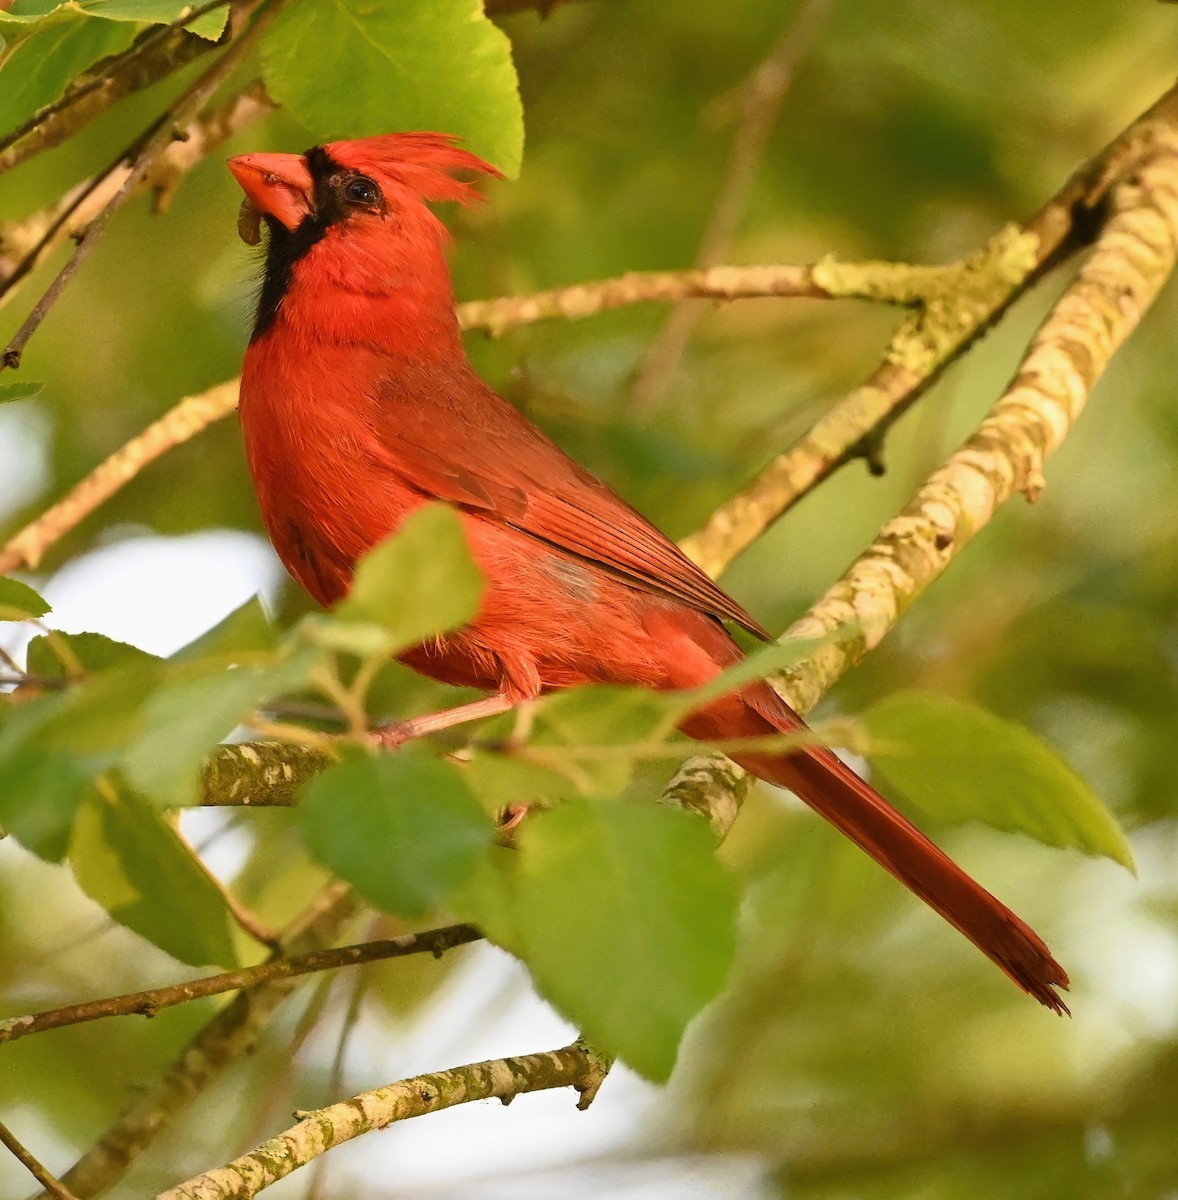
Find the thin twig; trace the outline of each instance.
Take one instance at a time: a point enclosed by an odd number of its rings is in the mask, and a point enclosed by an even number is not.
[[[532,296],[470,302],[458,308],[464,328],[499,332],[508,327],[557,316],[586,316],[615,306],[694,295],[726,300],[758,296],[855,297],[909,305],[922,287],[931,287],[944,268],[910,267],[887,263],[843,264],[837,273],[831,261],[806,266],[717,267],[704,271],[641,273],[544,292]],[[0,551],[0,576],[24,567],[37,567],[48,549],[158,457],[234,411],[239,380],[233,379],[185,399],[105,460],[58,502],[8,540]]]
[[[255,966],[209,976],[177,984],[67,1006],[39,1013],[0,1020],[0,1044],[50,1030],[120,1015],[141,1015],[149,1017],[164,1009],[222,993],[250,988],[277,980],[293,979],[299,976],[420,953],[430,953],[439,958],[446,950],[478,940],[484,935],[469,923],[455,925],[327,950],[317,950],[295,955],[281,954]]]
[[[256,13],[252,22],[231,44],[223,55],[170,105],[162,117],[153,122],[141,148],[137,149],[130,172],[121,187],[90,224],[77,243],[77,248],[8,344],[0,361],[2,367],[18,368],[25,346],[103,234],[112,216],[127,201],[180,130],[196,117],[200,110],[249,50],[255,41],[281,10],[284,0],[254,0],[242,8],[241,13]]]
[[[167,1128],[180,1110],[193,1099],[230,1063],[253,1051],[263,1030],[294,986],[297,979],[280,977],[241,992],[198,1032],[158,1080],[143,1087],[133,1102],[65,1175],[62,1180],[80,1200],[88,1200],[117,1183],[140,1153]],[[333,883],[284,931],[280,939],[287,953],[296,953],[333,940],[355,909],[346,886]],[[35,1200],[49,1200],[44,1193]]]
[[[551,1052],[490,1060],[403,1080],[307,1114],[295,1126],[225,1166],[202,1174],[158,1195],[155,1200],[228,1200],[253,1196],[335,1146],[396,1122],[482,1099],[498,1098],[506,1104],[518,1094],[569,1087],[582,1094],[578,1107],[587,1108],[608,1068],[608,1062],[581,1041]]]
[[[16,292],[16,287],[61,244],[80,235],[126,183],[131,171],[122,156],[112,168],[73,189],[55,205],[24,218],[0,225],[0,304],[7,303]],[[212,112],[203,114],[186,125],[180,137],[169,144],[133,191],[137,192],[154,189],[156,211],[162,211],[182,177],[226,140],[276,108],[258,79]]]
[[[4,1124],[0,1122],[0,1140],[33,1176],[49,1194],[59,1200],[78,1200],[75,1196],[38,1161]]]
[[[207,3],[191,9],[171,23],[154,26],[138,36],[128,48],[97,63],[58,99],[39,110],[23,124],[0,138],[0,171],[13,164],[5,162],[3,153],[20,140],[36,131],[93,92],[107,85],[112,92],[118,90],[116,86],[110,86],[121,72],[133,65],[174,31],[183,30],[194,21],[214,10],[228,5],[232,0],[211,0]],[[213,40],[205,39],[210,49],[216,44]],[[180,65],[181,61],[178,55],[172,69]]]
[[[770,136],[800,60],[810,49],[833,0],[803,0],[767,57],[758,65],[741,89],[741,116],[733,141],[723,181],[698,249],[696,265],[704,269],[729,256],[733,237],[745,211]],[[631,396],[632,409],[637,415],[649,411],[667,386],[706,307],[698,302],[676,306],[650,344],[633,385]]]

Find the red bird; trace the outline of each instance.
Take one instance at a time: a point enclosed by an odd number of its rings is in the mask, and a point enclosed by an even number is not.
[[[554,688],[587,683],[637,684],[661,690],[702,686],[743,656],[721,623],[725,619],[767,638],[760,625],[641,515],[580,467],[475,374],[464,353],[444,249],[448,236],[426,201],[474,201],[478,193],[453,170],[500,174],[443,134],[405,133],[317,146],[305,153],[237,156],[228,165],[269,230],[265,276],[241,383],[240,416],[250,469],[272,543],[289,571],[319,602],[329,605],[347,593],[356,561],[424,503],[443,500],[460,512],[473,555],[488,582],[480,613],[468,627],[403,655],[407,664],[436,679],[494,693],[466,709],[467,716],[495,712]],[[792,790],[971,940],[1019,986],[1056,1012],[1068,1011],[1055,989],[1069,980],[1040,938],[826,748],[810,746],[787,755],[737,753],[735,761],[765,780]],[[771,688],[758,681],[707,705],[682,722],[683,732],[700,739],[736,739],[795,732],[805,724]],[[444,716],[405,723],[414,733],[448,723]]]

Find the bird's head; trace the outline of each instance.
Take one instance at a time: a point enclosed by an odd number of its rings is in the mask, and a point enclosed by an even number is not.
[[[454,171],[502,177],[497,169],[457,144],[453,136],[436,133],[400,133],[315,146],[302,155],[278,153],[247,154],[231,159],[227,165],[246,194],[241,230],[247,241],[257,241],[259,218],[265,221],[271,238],[255,336],[263,331],[302,274],[313,276],[316,286],[374,295],[405,289],[411,279],[425,285],[441,272],[447,292],[450,285],[441,251],[447,233],[425,202],[450,200],[468,204],[481,198],[472,184],[454,176]]]

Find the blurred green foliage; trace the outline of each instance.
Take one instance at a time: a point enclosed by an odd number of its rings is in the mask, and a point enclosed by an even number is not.
[[[1178,1186],[1172,1115],[1178,1102],[1178,917],[1176,803],[1178,548],[1178,291],[1171,287],[1102,381],[1090,409],[1053,463],[1037,505],[1011,504],[832,698],[827,712],[859,713],[905,687],[976,702],[1048,740],[1130,829],[1139,882],[1112,864],[980,829],[938,833],[959,859],[1041,930],[1073,975],[1072,1022],[1054,1022],[839,836],[766,791],[755,792],[721,855],[745,891],[735,972],[726,992],[691,1029],[662,1109],[675,1148],[756,1153],[771,1165],[771,1188],[796,1197],[1159,1196]],[[836,0],[795,72],[728,257],[737,262],[810,260],[824,253],[935,262],[968,253],[1004,222],[1030,212],[1174,79],[1178,12],[1157,2]],[[672,18],[659,0],[585,0],[499,22],[511,39],[528,128],[520,180],[492,186],[482,209],[449,214],[459,297],[489,296],[692,262],[726,169],[742,83],[801,8],[797,0],[677,0]],[[674,535],[686,533],[876,362],[893,316],[864,306],[756,300],[709,312],[658,405],[636,415],[629,386],[666,314],[653,306],[469,340],[476,366],[573,454]],[[20,372],[45,390],[0,407],[0,427],[40,441],[48,465],[37,495],[9,507],[0,479],[1,532],[13,531],[174,402],[238,371],[259,262],[235,237],[236,190],[222,163],[231,152],[303,148],[315,138],[282,111],[198,166],[159,217],[142,198],[126,208],[31,344]],[[815,492],[733,566],[725,585],[770,629],[785,625],[840,571],[993,401],[1062,280],[1049,278],[890,433],[884,479],[853,465]],[[179,965],[87,902],[68,871],[6,845],[0,884],[0,985],[7,1014],[174,981]],[[150,1023],[103,1022],[1,1046],[0,1100],[81,1151],[217,1008],[210,1002],[169,1011]],[[225,421],[150,468],[53,550],[43,573],[113,540],[218,527],[261,532],[234,421]],[[289,1072],[290,1016],[114,1194],[138,1196],[221,1159],[248,1137],[246,1112],[322,1102],[326,1068]],[[113,157],[200,64],[105,114],[86,134],[0,177],[0,221],[33,213]],[[242,902],[278,927],[322,880],[284,813],[245,813],[230,829],[248,848],[235,887]],[[392,1037],[407,1008],[429,1005],[460,958],[389,965],[373,970],[364,1005]],[[390,667],[368,693],[378,710],[403,713],[445,702],[441,690]],[[64,799],[44,837],[58,856],[88,781],[47,753],[36,758]],[[137,679],[160,667],[75,638],[78,657]],[[249,620],[201,653],[278,655]],[[491,808],[519,785],[521,767],[502,764],[470,787]],[[37,272],[0,316],[7,338],[63,259]],[[5,717],[2,737],[35,739],[41,716],[52,734],[54,701]],[[93,702],[112,727],[140,707],[146,687]],[[668,767],[648,761],[623,786],[628,797],[655,792]],[[277,618],[287,628],[311,603],[289,586]],[[216,715],[220,737],[260,692],[245,679],[242,704]],[[550,907],[570,903],[549,879],[530,882]],[[418,110],[389,103],[387,128],[401,128]],[[95,763],[110,750],[96,725]]]

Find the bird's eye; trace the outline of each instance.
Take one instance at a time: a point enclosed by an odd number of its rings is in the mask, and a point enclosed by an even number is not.
[[[367,177],[359,176],[348,182],[345,188],[345,196],[349,202],[360,205],[374,205],[379,202],[381,194],[377,184]]]

